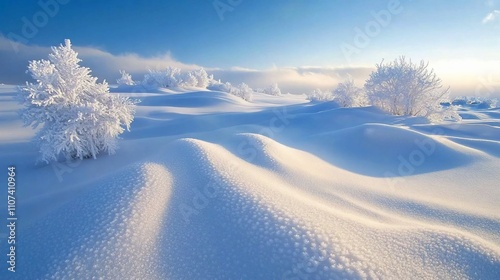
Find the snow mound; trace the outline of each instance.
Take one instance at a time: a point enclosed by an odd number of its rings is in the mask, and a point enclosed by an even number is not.
[[[311,136],[311,144],[321,150],[324,158],[336,165],[354,172],[377,177],[418,175],[417,174],[455,168],[471,162],[472,156],[467,153],[467,149],[462,148],[445,139],[429,136],[401,127],[382,124],[365,124],[332,132]]]

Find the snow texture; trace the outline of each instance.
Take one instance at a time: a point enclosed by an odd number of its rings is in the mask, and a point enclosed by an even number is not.
[[[130,131],[123,134],[120,152],[111,157],[34,167],[33,158],[37,152],[28,141],[34,132],[20,126],[21,121],[15,113],[19,106],[13,100],[15,87],[0,86],[0,160],[4,166],[14,164],[18,171],[18,215],[20,219],[17,273],[0,270],[0,279],[500,279],[500,191],[498,184],[500,159],[500,109],[462,105],[458,113],[469,116],[462,121],[431,124],[423,117],[406,117],[389,115],[374,107],[344,108],[333,102],[310,102],[303,96],[254,93],[251,103],[224,91],[164,91],[156,93],[120,93],[125,97],[142,99]],[[6,244],[5,235],[0,237],[0,244]]]

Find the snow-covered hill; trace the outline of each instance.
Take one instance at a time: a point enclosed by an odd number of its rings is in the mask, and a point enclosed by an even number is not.
[[[18,106],[13,100],[15,87],[0,86],[0,159],[5,175],[0,214],[7,225],[7,166],[16,166],[18,226],[17,230],[16,273],[1,269],[1,279],[296,279],[500,279],[500,273],[500,119],[500,109],[461,108],[464,120],[459,123],[428,124],[424,119],[390,116],[374,108],[340,108],[333,102],[311,103],[300,95],[272,96],[256,93],[251,103],[227,93],[199,90],[183,92],[167,91],[152,93],[115,93],[141,99],[131,131],[124,134],[117,154],[78,162],[34,165],[37,150],[29,141],[34,131],[23,127],[16,113]],[[6,260],[8,231],[4,225],[0,231],[0,250]]]

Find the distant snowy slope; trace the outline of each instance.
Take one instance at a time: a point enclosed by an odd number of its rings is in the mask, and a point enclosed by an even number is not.
[[[19,127],[19,119],[14,115],[13,88],[3,87],[0,96],[1,161],[5,170],[10,163],[18,168],[19,260],[16,274],[0,271],[2,279],[283,279],[500,279],[500,190],[498,184],[500,165],[500,109],[463,109],[462,113],[470,116],[460,123],[429,124],[424,119],[389,116],[372,107],[344,109],[332,102],[309,103],[304,96],[255,94],[252,103],[226,93],[212,91],[137,93],[117,93],[141,99],[131,131],[124,134],[117,154],[71,164],[33,165],[38,152],[26,141],[32,133]],[[8,137],[2,135],[9,131],[14,133]],[[0,242],[6,244],[4,233]]]

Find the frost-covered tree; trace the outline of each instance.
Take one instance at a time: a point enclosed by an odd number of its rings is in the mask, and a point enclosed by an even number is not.
[[[264,93],[269,95],[280,96],[282,95],[281,91],[277,83],[275,83],[268,87],[269,88],[264,89]]]
[[[79,65],[80,60],[77,53],[71,48],[70,40],[65,40],[65,44],[53,48],[48,60],[30,61],[28,69],[36,83],[28,83],[19,90],[18,97],[24,108],[19,112],[26,126],[30,125],[34,128],[41,127],[34,139],[40,148],[41,160],[48,163],[63,158],[95,158],[100,152],[114,153],[117,147],[117,139],[118,135],[129,129],[134,117],[135,103],[125,97],[110,94],[108,85],[105,81],[97,84],[97,78],[90,76],[91,70]]]
[[[319,101],[317,102],[329,101],[333,100],[333,96],[332,93],[327,91],[325,92],[319,89],[314,89],[311,93],[305,94],[307,95],[307,99],[314,102]]]
[[[132,86],[136,84],[133,80],[131,75],[123,70],[120,70],[121,77],[117,81],[118,86]]]
[[[333,97],[336,102],[343,107],[358,107],[367,106],[369,102],[364,90],[356,86],[351,78],[348,78],[346,81],[339,83],[333,92]]]
[[[372,104],[392,114],[397,115],[423,116],[432,121],[439,121],[445,119],[460,119],[459,115],[454,111],[452,107],[442,107],[441,103],[449,100],[449,88],[443,88],[441,80],[436,75],[433,70],[428,68],[428,63],[422,61],[418,64],[408,61],[403,56],[390,63],[384,64],[383,62],[376,65],[376,70],[372,72],[365,84],[365,90]]]

